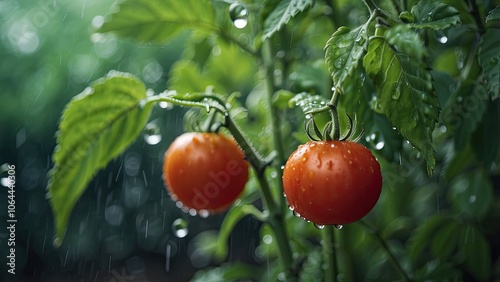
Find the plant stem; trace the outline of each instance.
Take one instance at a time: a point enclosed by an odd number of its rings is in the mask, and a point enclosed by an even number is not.
[[[275,92],[274,69],[274,62],[271,50],[270,39],[264,41],[261,51],[261,58],[265,70],[268,104],[271,111],[271,126],[273,134],[273,141],[276,154],[277,163],[278,181],[278,187],[281,191],[276,203],[271,193],[263,194],[267,203],[270,215],[269,220],[278,244],[279,250],[279,256],[282,266],[282,268],[285,272],[285,278],[288,282],[294,275],[291,270],[293,261],[289,237],[286,230],[286,226],[284,217],[284,213],[286,209],[286,201],[282,195],[282,171],[280,168],[285,162],[285,157],[281,127],[278,110],[272,104],[272,98]],[[262,171],[261,174],[257,176],[263,190],[270,190],[265,176]]]
[[[378,7],[374,4],[372,0],[363,0],[364,3],[368,9],[371,15],[372,12],[373,14],[373,11],[378,10]]]
[[[334,231],[334,225],[328,225],[322,230],[323,248],[324,269],[325,276],[324,277],[324,281],[327,282],[337,281],[337,268],[335,244]]]
[[[405,281],[409,282],[413,281],[402,267],[398,260],[390,249],[386,241],[381,235],[379,231],[377,229],[366,222],[362,220],[359,220],[361,221],[357,221],[367,229],[369,233],[373,234],[382,247],[388,255],[391,261],[396,269],[400,274],[403,281]]]

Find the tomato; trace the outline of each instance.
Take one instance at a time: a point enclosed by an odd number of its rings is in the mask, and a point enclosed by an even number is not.
[[[244,154],[233,140],[221,134],[211,133],[184,133],[173,141],[164,156],[163,175],[165,185],[173,200],[186,211],[198,211],[200,215],[224,211],[241,193],[248,179],[248,163],[244,159]]]
[[[368,149],[360,144],[349,141],[312,141],[299,146],[297,150],[291,154],[284,168],[283,177],[284,192],[291,209],[300,216],[318,225],[339,225],[351,223],[362,218],[374,207],[381,193],[382,179],[379,163]]]

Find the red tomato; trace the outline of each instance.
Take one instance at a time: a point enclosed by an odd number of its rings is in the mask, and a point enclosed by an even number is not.
[[[318,225],[338,225],[351,223],[362,218],[374,207],[381,193],[382,179],[379,163],[367,148],[360,144],[349,141],[333,141],[310,142],[299,146],[297,150],[291,154],[284,168],[283,179],[284,192],[291,209],[302,217]]]
[[[185,133],[174,140],[164,156],[163,174],[165,186],[171,194],[172,199],[181,203],[184,210],[193,209],[201,214],[224,211],[241,193],[248,179],[248,164],[244,159],[244,154],[234,141],[221,134],[211,133]]]

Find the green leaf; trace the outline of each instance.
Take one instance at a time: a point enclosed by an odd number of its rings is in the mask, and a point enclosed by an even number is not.
[[[235,226],[244,216],[249,215],[256,215],[257,211],[253,205],[234,205],[227,213],[224,219],[220,228],[217,240],[217,247],[214,254],[217,260],[222,261],[227,257],[228,251],[228,239],[232,232]],[[261,214],[256,217],[264,216]]]
[[[448,261],[450,257],[457,248],[458,238],[456,235],[458,228],[458,223],[455,221],[450,221],[445,223],[437,230],[432,239],[431,244],[431,250],[433,255],[438,258],[444,261]]]
[[[181,1],[175,0],[127,0],[119,5],[119,9],[112,16],[111,20],[104,23],[98,32],[112,32],[123,37],[130,37],[141,42],[152,42],[161,43],[170,39],[182,31],[189,29],[209,33],[215,31],[215,12],[211,3],[209,0],[185,0]]]
[[[430,217],[417,228],[412,234],[409,240],[408,253],[408,258],[411,263],[415,265],[420,256],[436,231],[444,222],[449,221],[449,218],[445,217],[441,215],[435,215]]]
[[[486,170],[490,170],[492,165],[496,158],[500,149],[500,132],[500,123],[498,122],[500,119],[500,99],[498,99],[489,103],[488,108],[478,129],[473,133],[472,140],[472,148],[478,159],[482,162],[483,166]]]
[[[500,29],[491,28],[482,36],[479,48],[478,54],[479,62],[483,70],[484,80],[487,86],[489,92],[492,98],[496,99],[500,97]]]
[[[368,52],[363,61],[365,68],[377,90],[377,101],[380,105],[382,111],[405,138],[422,153],[427,162],[427,170],[430,175],[435,165],[435,160],[432,137],[432,132],[439,115],[439,102],[432,88],[432,82],[430,72],[426,70],[421,61],[416,60],[405,54],[397,51],[382,37],[373,37],[370,42]]]
[[[123,152],[138,136],[146,124],[151,110],[151,104],[141,106],[146,98],[146,90],[143,84],[136,78],[128,74],[115,72],[111,72],[107,77],[98,81],[71,100],[62,116],[57,135],[57,145],[53,155],[54,166],[50,173],[48,189],[55,220],[56,235],[59,242],[63,239],[67,224],[74,206],[85,189],[98,170],[103,168],[114,158]]]
[[[460,16],[460,12],[455,8],[446,4],[439,2],[434,2],[430,0],[422,0],[424,1],[419,1],[412,7],[411,11],[413,15],[414,21],[411,27],[418,28],[430,28],[436,30],[440,30],[448,28],[457,24],[461,22]]]
[[[294,93],[287,90],[278,90],[278,91],[274,93],[272,100],[272,104],[279,109],[284,109],[288,107],[289,102],[295,95]]]
[[[424,44],[420,37],[407,25],[397,25],[387,30],[384,35],[386,39],[388,44],[400,51],[417,60],[422,60],[426,52]]]
[[[314,0],[282,0],[273,11],[269,14],[265,20],[264,25],[264,29],[262,39],[264,41],[272,36],[275,32],[279,31],[282,27],[288,23],[290,19],[294,17],[299,13],[305,11],[306,9],[314,4]]]
[[[491,248],[490,244],[482,233],[475,227],[471,225],[460,225],[461,229],[459,235],[461,244],[459,246],[465,256],[465,265],[470,274],[478,281],[486,281],[490,278],[491,264]]]
[[[301,108],[305,114],[307,114],[319,109],[324,108],[327,104],[329,100],[319,95],[311,95],[308,93],[303,92],[296,95],[291,99],[289,101],[289,105],[290,107],[297,106]]]
[[[486,23],[490,22],[491,21],[500,21],[500,5],[498,6],[489,12],[487,17],[486,18]]]
[[[343,93],[344,82],[348,77],[353,75],[354,72],[365,53],[368,45],[367,25],[363,25],[353,30],[346,27],[341,27],[331,36],[326,45],[325,50],[325,59],[334,82],[334,86]]]
[[[466,216],[480,221],[488,212],[492,206],[494,197],[493,186],[487,174],[480,171],[459,175],[452,183],[448,196],[454,210]]]

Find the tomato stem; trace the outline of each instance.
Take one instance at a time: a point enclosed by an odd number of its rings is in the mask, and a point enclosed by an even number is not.
[[[328,104],[332,116],[332,120],[333,124],[331,135],[329,132],[326,137],[327,139],[331,137],[334,140],[339,140],[340,138],[340,128],[339,117],[337,107],[340,96],[340,92],[336,89],[335,89],[332,96],[331,100]]]
[[[332,225],[327,225],[322,231],[322,242],[324,265],[324,281],[326,282],[337,281],[337,266],[335,245],[335,241],[334,226]]]

